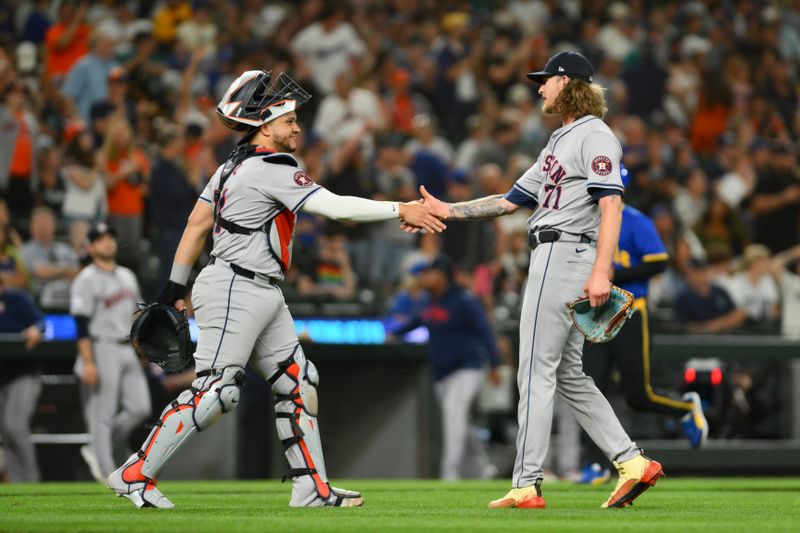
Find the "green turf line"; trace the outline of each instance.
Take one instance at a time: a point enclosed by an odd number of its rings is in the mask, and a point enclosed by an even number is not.
[[[592,488],[564,483],[547,483],[543,487],[548,506],[547,510],[488,510],[487,502],[504,494],[510,484],[506,481],[445,483],[437,481],[348,481],[340,486],[363,491],[367,505],[359,509],[289,509],[288,504],[290,485],[272,481],[162,482],[158,486],[176,506],[175,510],[136,509],[126,500],[114,497],[108,490],[94,483],[50,483],[26,485],[0,485],[0,532],[181,532],[348,531],[518,531],[535,527],[537,531],[682,531],[793,531],[800,525],[800,478],[742,478],[667,478],[642,496],[632,508],[617,510],[599,509],[613,485]]]

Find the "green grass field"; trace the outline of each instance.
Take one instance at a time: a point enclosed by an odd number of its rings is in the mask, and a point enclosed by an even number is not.
[[[543,489],[549,507],[545,510],[487,510],[486,502],[505,493],[509,481],[443,483],[436,481],[349,481],[340,485],[363,491],[367,505],[358,509],[288,509],[289,485],[271,481],[209,482],[160,482],[159,487],[176,504],[176,510],[136,509],[126,500],[114,497],[107,489],[92,483],[49,483],[34,485],[0,485],[0,532],[37,531],[155,533],[189,532],[340,531],[485,531],[517,530],[534,527],[542,531],[759,531],[796,531],[800,529],[800,478],[706,478],[666,478],[636,501],[635,507],[608,511],[598,508],[612,487],[579,487],[566,483],[547,483]]]

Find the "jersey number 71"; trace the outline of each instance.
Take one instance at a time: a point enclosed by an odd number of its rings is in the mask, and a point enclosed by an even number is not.
[[[560,199],[562,187],[560,185],[552,184],[545,184],[544,189],[546,195],[544,200],[542,204],[542,207],[550,209],[558,210],[559,208]],[[551,199],[552,201],[552,208],[551,205]]]

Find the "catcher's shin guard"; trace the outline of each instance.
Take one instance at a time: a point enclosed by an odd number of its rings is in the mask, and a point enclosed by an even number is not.
[[[306,360],[302,348],[298,345],[292,355],[286,360],[279,364],[279,371],[270,378],[275,398],[276,424],[278,435],[283,445],[290,469],[286,477],[292,479],[294,488],[290,506],[308,506],[317,503],[324,505],[332,498],[333,493],[328,483],[316,417],[318,408],[317,395],[318,373],[312,362]],[[305,486],[310,478],[313,483],[313,489],[309,490]]]
[[[118,495],[127,497],[140,507],[148,505],[139,505],[136,500],[141,500],[146,504],[145,491],[155,489],[155,479],[170,458],[194,433],[208,428],[224,414],[233,410],[238,403],[240,390],[246,380],[243,367],[233,365],[217,370],[211,370],[208,375],[195,379],[191,388],[184,391],[170,404],[164,409],[159,420],[140,450],[119,469],[109,476],[108,484]]]

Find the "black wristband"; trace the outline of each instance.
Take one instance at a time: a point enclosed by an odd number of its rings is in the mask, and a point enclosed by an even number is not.
[[[184,299],[188,288],[184,285],[176,283],[170,280],[168,280],[160,295],[158,296],[157,301],[167,305],[173,305],[177,300]]]

